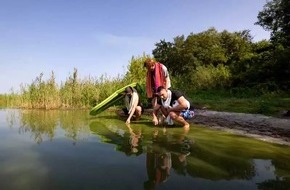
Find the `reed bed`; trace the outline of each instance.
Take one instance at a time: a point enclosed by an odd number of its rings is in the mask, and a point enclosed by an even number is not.
[[[98,78],[91,77],[91,76],[81,79],[78,76],[78,70],[74,69],[73,73],[63,82],[57,85],[55,77],[54,72],[51,72],[50,77],[46,80],[43,79],[43,73],[36,77],[31,84],[23,85],[20,86],[20,92],[17,93],[13,92],[5,95],[1,95],[0,100],[2,107],[18,108],[39,109],[58,109],[62,108],[71,109],[85,109],[90,108],[94,106],[106,98],[111,94],[117,89],[122,87],[130,82],[123,77],[119,75],[116,77],[108,77],[107,75],[103,75]]]

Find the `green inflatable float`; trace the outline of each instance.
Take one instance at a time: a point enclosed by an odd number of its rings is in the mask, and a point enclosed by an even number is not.
[[[94,116],[102,112],[108,108],[114,105],[124,97],[124,92],[126,88],[132,86],[130,87],[137,88],[135,89],[139,92],[143,91],[138,83],[132,83],[130,84],[125,86],[121,88],[116,91],[111,95],[101,102],[94,107],[90,110],[90,115],[92,115]]]

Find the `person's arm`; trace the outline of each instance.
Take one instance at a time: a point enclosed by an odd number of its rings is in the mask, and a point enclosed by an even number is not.
[[[132,129],[133,128],[131,128],[129,123],[126,123],[127,128],[128,127],[130,135],[131,134],[132,136],[132,134],[135,135]]]
[[[159,108],[160,110],[161,105],[157,104],[156,105],[153,109],[153,114],[152,112],[153,117],[153,121],[152,119],[154,125],[158,125],[158,120],[157,115]]]
[[[164,86],[166,89],[166,91],[169,87],[170,89],[170,79],[168,70],[166,66],[162,65],[162,68],[165,79],[165,86]]]
[[[171,87],[169,85],[170,83],[170,79],[168,75],[165,79],[165,86],[166,90]]]
[[[131,101],[133,101],[129,111],[129,115],[126,121],[126,123],[130,123],[131,119],[131,118],[135,112],[136,108],[138,104],[139,98],[137,94],[138,93],[133,93],[132,96]]]
[[[187,100],[183,97],[185,96],[181,96],[176,100],[178,101],[178,105],[174,107],[170,108],[169,109],[169,113],[170,111],[179,112],[185,109],[188,109]]]

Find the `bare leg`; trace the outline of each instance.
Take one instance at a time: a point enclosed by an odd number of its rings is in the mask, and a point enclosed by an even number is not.
[[[135,111],[136,119],[137,120],[139,120],[141,116],[142,112],[142,110],[141,106],[137,106]]]
[[[173,120],[178,122],[182,124],[185,130],[188,130],[190,126],[188,122],[184,120],[184,118],[178,114],[181,112],[170,112],[169,114],[170,116]]]

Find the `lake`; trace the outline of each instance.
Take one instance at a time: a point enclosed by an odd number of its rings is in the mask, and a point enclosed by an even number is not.
[[[89,111],[59,111],[0,109],[0,190],[67,190],[116,189],[120,190],[151,189],[249,189],[290,189],[290,147],[265,142],[235,135],[197,125],[191,125],[190,131],[186,132],[179,125],[169,128],[152,126],[151,117],[145,116],[136,122],[132,122],[130,126],[125,125],[125,118],[118,116],[114,111],[107,111],[95,117],[89,116]]]

